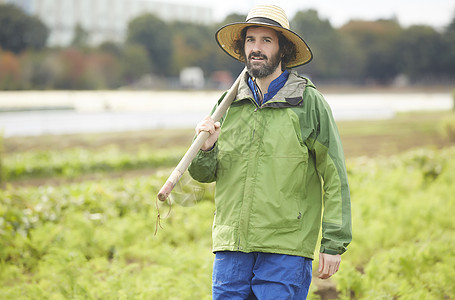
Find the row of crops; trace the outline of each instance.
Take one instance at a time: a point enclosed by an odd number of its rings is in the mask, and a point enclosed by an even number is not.
[[[0,190],[0,294],[3,299],[211,299],[211,224],[213,216],[213,185],[199,185],[185,177],[173,196],[174,204],[167,218],[163,219],[156,235],[157,223],[156,194],[183,153],[182,149],[160,151],[141,149],[134,153],[126,153],[112,147],[91,150],[77,148],[58,151],[30,151],[5,154],[2,160],[2,174],[3,186]],[[439,149],[419,149],[391,157],[351,158],[347,162],[352,197],[353,241],[343,258],[340,271],[333,279],[340,299],[455,299],[455,251],[455,184],[455,148]],[[45,178],[76,179],[92,173],[98,174],[97,179],[69,180],[56,184],[28,185],[23,183],[30,179]],[[146,171],[136,176],[110,176],[114,172],[119,173],[138,169]],[[317,285],[313,284],[310,298],[317,299]],[[161,216],[165,217],[170,207],[160,205]]]

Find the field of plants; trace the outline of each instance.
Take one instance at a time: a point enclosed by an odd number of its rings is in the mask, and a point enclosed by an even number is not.
[[[173,195],[173,206],[158,205],[162,220],[158,225],[156,194],[191,141],[192,130],[76,136],[11,138],[0,141],[1,188],[0,193],[0,294],[2,299],[211,299],[211,270],[213,258],[211,251],[211,224],[214,210],[213,197],[214,186],[197,184],[185,176]],[[438,143],[436,127],[423,126],[426,120],[440,119],[442,115],[406,116],[382,123],[340,123],[342,138],[347,147],[347,164],[352,197],[353,241],[343,258],[339,273],[327,281],[313,280],[309,299],[455,299],[455,251],[455,184],[455,147],[452,142]],[[402,149],[396,146],[406,136],[408,149]],[[377,152],[373,152],[371,142],[377,137]],[[359,155],[364,148],[367,155]],[[364,132],[369,125],[369,134]],[[317,269],[317,260],[312,267]]]

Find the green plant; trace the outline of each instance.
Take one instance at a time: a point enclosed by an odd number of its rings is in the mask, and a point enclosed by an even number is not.
[[[451,142],[455,142],[455,113],[451,115],[447,116],[441,120],[439,125],[440,129],[440,133],[442,137],[450,141]],[[455,100],[455,96],[454,94],[454,98]]]
[[[8,185],[0,191],[0,294],[6,299],[211,299],[211,225],[214,211],[213,186],[197,184],[185,176],[173,192],[174,202],[169,217],[161,221],[162,228],[154,235],[157,220],[156,195],[169,174],[167,169],[148,176],[109,179],[51,186],[24,187]],[[452,214],[455,210],[455,187],[452,182],[455,175],[455,147],[437,150],[421,149],[390,157],[348,159],[347,163],[352,199],[353,241],[342,258],[340,270],[333,278],[341,299],[455,299],[455,288],[453,284],[455,259],[455,225]],[[80,170],[92,165],[91,161],[82,159],[78,162]],[[157,165],[162,168],[173,154],[168,152]],[[165,203],[159,208],[164,216],[169,208]],[[123,152],[116,152],[112,161],[119,161]],[[197,198],[188,205],[184,200],[191,195]],[[317,297],[312,286],[310,300]],[[89,156],[96,156],[94,152],[88,152]],[[36,151],[31,157],[39,157]]]
[[[152,151],[146,148],[140,148],[134,153],[122,152],[118,147],[112,146],[107,146],[96,150],[90,150],[82,148],[73,148],[62,151],[56,151],[48,150],[44,151],[22,152],[13,153],[8,155],[4,163],[4,175],[6,181],[12,181],[22,179],[54,177],[74,178],[86,174],[101,173],[149,168],[167,167],[177,164],[183,155],[184,151],[179,149],[168,150],[164,151]]]
[[[451,250],[455,245],[455,225],[452,214],[455,210],[454,187],[451,180],[455,174],[455,163],[452,158],[455,153],[455,147],[441,150],[420,149],[396,157],[375,159],[361,159],[351,161],[349,171],[352,190],[352,202],[354,239],[348,251],[344,256],[340,273],[336,276],[338,287],[342,294],[342,299],[418,299],[452,299],[455,295],[455,288],[449,283],[455,274],[451,267],[455,262],[455,257]]]
[[[126,179],[116,179],[50,187],[16,188],[8,187],[0,192],[0,291],[3,299],[33,298],[38,299],[111,299],[115,298],[136,299],[210,299],[210,277],[212,258],[210,247],[211,218],[214,208],[209,194],[194,207],[186,208],[175,206],[169,219],[163,222],[163,229],[154,237],[156,214],[154,197],[165,178],[159,175]]]
[[[452,92],[452,95],[453,105],[452,109],[455,110],[455,88]]]
[[[4,141],[3,136],[3,134],[0,130],[0,185],[3,181],[4,173],[3,165],[4,149],[4,144],[3,146]]]

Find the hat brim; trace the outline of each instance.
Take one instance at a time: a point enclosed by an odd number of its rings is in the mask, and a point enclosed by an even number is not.
[[[248,22],[241,22],[237,23],[233,23],[223,26],[216,32],[215,37],[218,44],[227,54],[237,60],[244,62],[240,54],[236,53],[233,46],[235,40],[239,39],[241,31],[246,27],[255,26],[260,26],[270,28],[280,32],[290,41],[296,46],[296,55],[295,59],[289,62],[286,67],[291,68],[297,67],[308,63],[313,59],[313,55],[307,43],[296,33],[288,29],[279,26],[271,25],[266,23]]]

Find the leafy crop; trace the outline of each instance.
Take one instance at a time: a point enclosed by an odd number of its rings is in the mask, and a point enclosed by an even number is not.
[[[81,175],[99,172],[103,173],[115,171],[121,171],[145,168],[168,167],[177,164],[185,150],[177,149],[162,151],[152,151],[146,148],[140,149],[135,153],[122,152],[118,147],[110,146],[95,150],[89,150],[82,148],[73,148],[62,151],[44,151],[22,152],[15,153],[5,156],[3,166],[3,173],[5,180],[12,181],[26,178],[47,177],[57,177],[74,178]]]
[[[455,277],[455,257],[453,250],[455,246],[455,187],[452,182],[455,177],[455,148],[438,151],[421,149],[396,157],[371,160],[356,159],[350,162],[349,175],[352,195],[353,228],[354,238],[348,252],[344,255],[341,270],[337,277],[338,287],[343,292],[343,298],[349,299],[352,295],[357,299],[451,299],[455,297],[455,289],[452,282]]]
[[[213,185],[199,185],[184,177],[182,185],[173,194],[174,205],[168,218],[161,222],[163,228],[154,235],[157,223],[156,194],[171,171],[164,168],[179,156],[172,151],[128,156],[127,163],[122,164],[124,154],[119,151],[90,152],[76,149],[46,155],[40,152],[10,154],[4,162],[8,179],[26,176],[75,176],[99,170],[98,166],[105,164],[107,170],[123,170],[153,163],[162,170],[152,175],[63,184],[58,186],[23,187],[8,185],[0,191],[0,294],[3,299],[211,299],[211,224],[213,216]],[[334,279],[341,299],[455,299],[453,280],[455,276],[455,218],[455,186],[452,181],[455,176],[455,147],[439,150],[422,149],[391,157],[349,159],[347,163],[352,197],[353,229],[353,241],[342,258],[341,269]],[[20,155],[32,166],[12,176],[12,170],[20,170]],[[161,216],[165,215],[169,208],[165,205],[160,208]]]
[[[18,189],[8,188],[0,192],[0,293],[4,299],[204,299],[210,295],[211,251],[210,239],[211,219],[214,210],[212,201],[202,201],[195,207],[189,208],[175,207],[163,230],[154,236],[156,218],[155,196],[164,179],[161,175],[124,180],[120,179],[52,187],[24,188]]]

